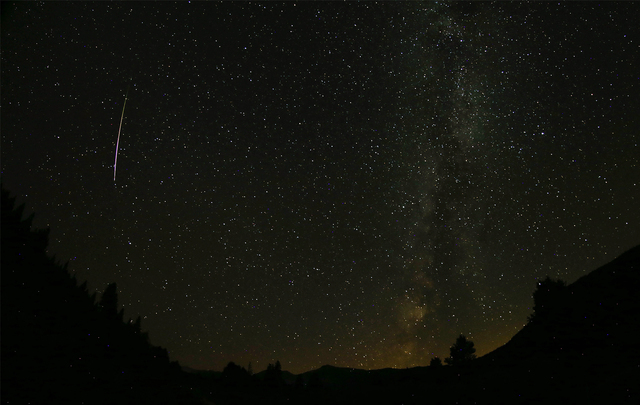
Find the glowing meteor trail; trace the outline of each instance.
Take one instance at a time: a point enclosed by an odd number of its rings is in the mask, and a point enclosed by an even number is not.
[[[127,102],[129,87],[126,94],[120,122],[118,134],[117,139],[115,154],[114,169],[114,183],[116,179],[117,160],[119,146],[119,142],[121,131],[125,108],[126,108],[126,100]]]

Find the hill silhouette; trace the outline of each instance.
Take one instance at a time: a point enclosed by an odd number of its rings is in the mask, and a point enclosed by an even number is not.
[[[640,404],[640,346],[636,338],[640,335],[640,245],[568,285],[554,280],[544,280],[534,292],[535,310],[528,323],[506,344],[484,356],[459,365],[372,370],[326,366],[296,376],[276,366],[253,375],[236,364],[221,372],[191,370],[170,362],[166,349],[151,345],[146,334],[141,331],[140,320],[124,322],[124,311],[118,309],[116,284],[109,285],[98,300],[88,294],[86,283],[79,285],[66,268],[47,255],[48,230],[31,230],[33,215],[23,220],[24,206],[15,207],[15,199],[2,189],[2,265],[1,269],[2,317],[2,403],[64,404],[177,404],[208,403],[223,404],[426,404]]]
[[[611,262],[582,277],[565,289],[548,315],[530,322],[506,344],[481,358],[481,363],[492,363],[506,365],[524,362],[537,361],[540,357],[571,358],[575,356],[588,358],[590,362],[612,365],[618,363],[621,367],[630,360],[639,360],[638,342],[635,338],[640,330],[640,299],[637,294],[640,290],[640,245],[623,254]]]
[[[586,403],[631,403],[639,398],[640,364],[640,348],[637,338],[640,332],[640,246],[636,246],[609,263],[582,277],[562,290],[554,300],[554,306],[543,316],[535,317],[506,344],[479,359],[474,366],[499,374],[507,386],[518,386],[529,398],[538,399],[553,397],[560,403],[578,403],[580,398]],[[527,379],[532,383],[530,387],[525,387],[517,382]]]
[[[197,403],[180,385],[181,373],[177,364],[171,364],[166,349],[150,345],[147,334],[140,331],[140,317],[135,321],[123,322],[124,311],[118,311],[116,285],[111,283],[97,304],[95,295],[88,295],[86,283],[79,286],[75,277],[46,253],[49,230],[31,230],[34,214],[23,220],[24,204],[16,208],[14,200],[3,187],[1,227],[2,249],[1,285],[2,303],[2,376],[1,395],[3,404],[72,404]]]
[[[540,305],[539,313],[531,317],[531,321],[506,344],[486,355],[461,366],[419,367],[408,369],[365,370],[327,366],[295,376],[288,376],[289,391],[281,390],[276,393],[257,390],[253,395],[245,391],[243,396],[215,395],[211,396],[215,403],[261,403],[350,404],[591,404],[637,404],[640,399],[640,347],[636,339],[640,334],[640,245],[567,286],[562,283],[553,297]],[[304,383],[304,390],[291,390],[291,381],[299,377]]]

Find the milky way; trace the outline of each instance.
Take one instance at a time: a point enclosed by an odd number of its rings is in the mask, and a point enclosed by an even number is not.
[[[638,204],[638,114],[638,7],[636,3],[299,3],[31,3],[3,6],[2,43],[2,183],[36,212],[36,226],[51,226],[50,251],[98,293],[115,280],[126,317],[141,316],[153,344],[162,345],[184,366],[221,370],[229,360],[259,370],[278,360],[293,373],[328,365],[368,368],[425,366],[433,356],[444,357],[460,332],[469,336],[482,356],[507,341],[525,324],[537,280],[548,275],[571,282],[640,242]],[[111,179],[115,133],[126,101],[127,111],[116,185]]]

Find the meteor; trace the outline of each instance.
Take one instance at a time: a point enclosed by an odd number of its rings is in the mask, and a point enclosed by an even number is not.
[[[126,103],[128,96],[129,87],[128,86],[127,91],[125,97],[122,113],[118,132],[116,147],[115,153],[114,170],[114,183],[116,180],[117,158],[118,156],[119,142],[121,131],[124,114],[125,109],[126,107]]]

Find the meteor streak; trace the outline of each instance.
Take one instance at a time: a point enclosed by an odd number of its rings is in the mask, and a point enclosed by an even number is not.
[[[126,108],[126,103],[128,96],[129,86],[127,89],[127,93],[126,93],[120,122],[117,139],[115,154],[114,169],[114,183],[116,179],[117,160],[119,146],[119,142],[121,131],[125,108]]]

